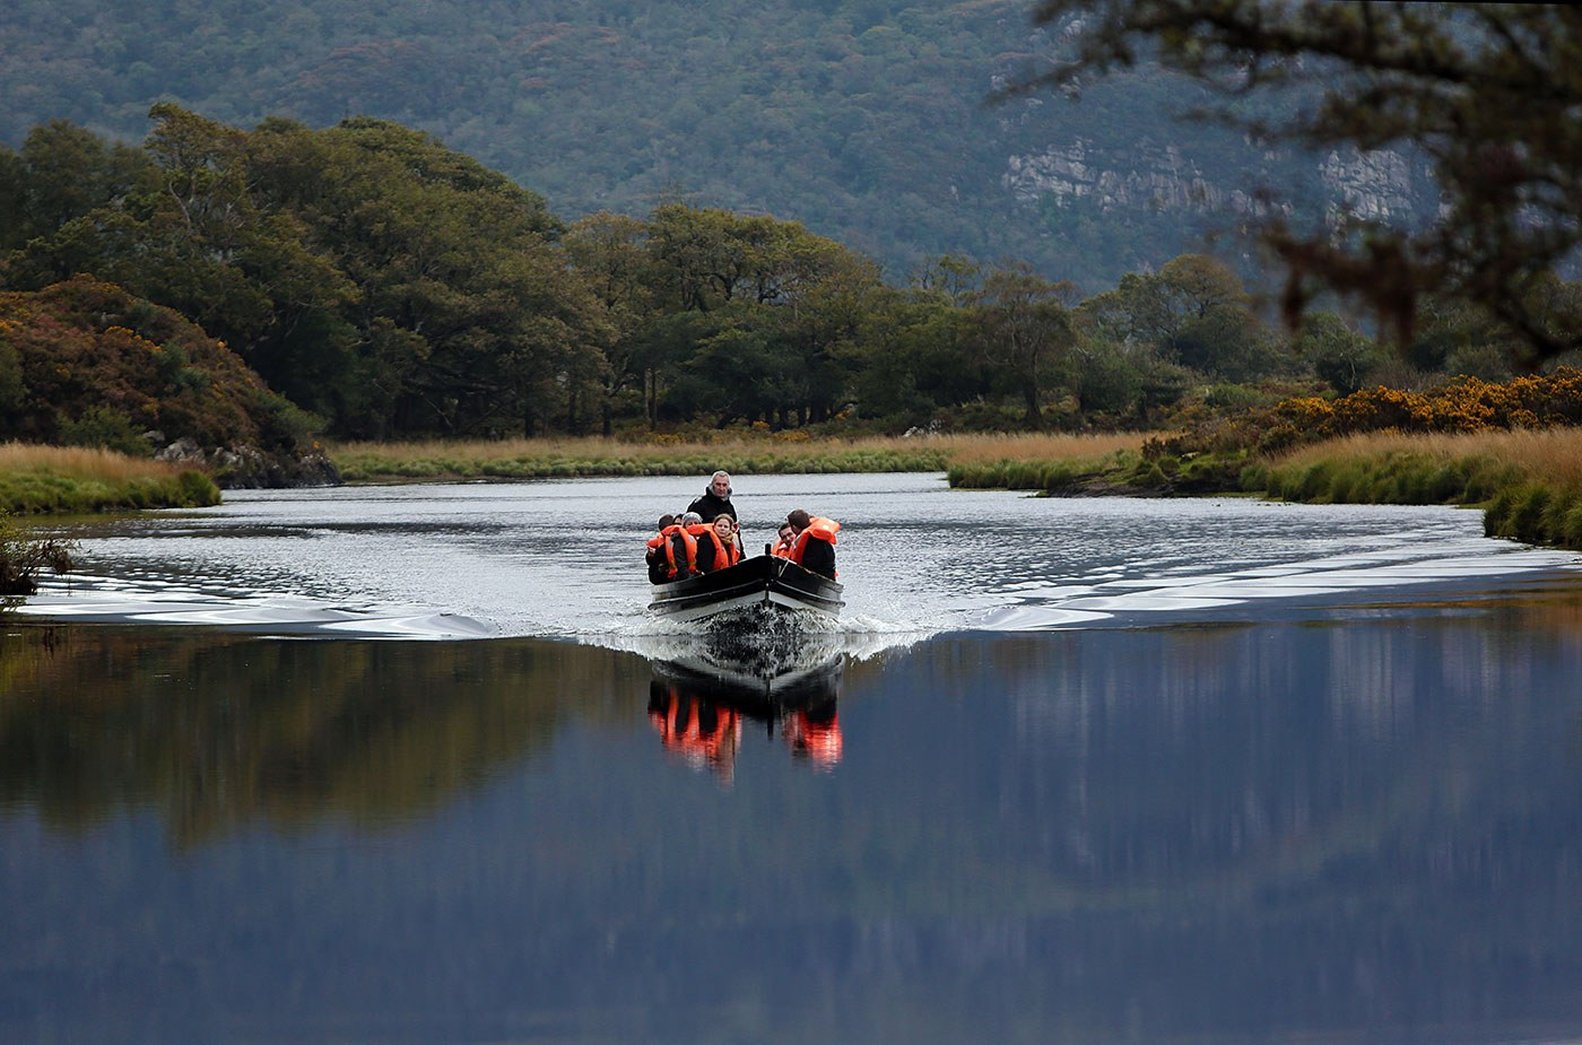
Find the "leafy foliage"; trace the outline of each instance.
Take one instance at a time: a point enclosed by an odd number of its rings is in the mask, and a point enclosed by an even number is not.
[[[0,190],[24,230],[0,265],[0,280],[58,303],[119,293],[128,299],[74,311],[76,327],[93,330],[94,353],[73,341],[42,367],[40,346],[56,335],[30,317],[18,337],[0,336],[0,435],[137,449],[149,430],[212,447],[255,437],[271,451],[304,444],[318,427],[340,438],[480,437],[761,425],[779,430],[817,424],[832,432],[1139,427],[1179,422],[1184,402],[1212,409],[1268,393],[1228,389],[1319,375],[1342,392],[1390,377],[1384,357],[1341,319],[1289,343],[1267,327],[1237,272],[1209,255],[1183,254],[1082,300],[1074,283],[1045,279],[1030,262],[1008,258],[988,267],[960,255],[938,256],[897,286],[868,255],[781,218],[663,200],[645,218],[600,211],[565,226],[539,196],[419,131],[362,116],[321,131],[272,117],[248,132],[161,102],[143,152],[129,152],[65,123],[40,126],[0,170]],[[1399,365],[1393,383],[1411,388],[1450,368],[1488,379],[1507,375],[1519,343],[1489,310],[1446,298],[1414,342],[1411,370]],[[209,334],[264,379],[246,388],[195,359]],[[1582,300],[1575,286],[1552,279],[1533,288],[1557,318]],[[73,163],[83,165],[85,191],[68,202],[48,184]],[[178,339],[157,330],[162,307],[198,323]],[[112,374],[93,353],[138,362]]]
[[[0,438],[38,442],[106,445],[150,453],[156,448],[144,433],[158,432],[162,445],[186,437],[203,446],[253,445],[267,451],[295,449],[305,434],[300,410],[267,388],[236,355],[173,311],[134,297],[119,287],[86,277],[78,277],[37,292],[0,292],[0,342],[15,361],[17,383],[10,410],[0,417]]]
[[[25,597],[36,592],[38,574],[47,569],[59,574],[73,569],[70,543],[54,538],[28,537],[4,512],[0,510],[0,614],[17,607]]]
[[[1274,207],[1265,228],[1268,241],[1290,266],[1286,308],[1295,316],[1321,287],[1360,297],[1394,326],[1403,345],[1412,341],[1419,303],[1430,293],[1478,304],[1522,339],[1530,363],[1582,348],[1577,325],[1560,319],[1540,288],[1582,245],[1582,125],[1575,116],[1582,99],[1582,13],[1568,5],[1334,3],[1320,0],[1276,4],[1189,0],[1043,0],[1038,21],[1073,25],[1077,54],[1047,78],[1062,84],[1155,60],[1220,93],[1215,114],[1247,128],[1258,138],[1370,153],[1391,146],[1426,155],[1443,196],[1439,217],[1420,226],[1356,213],[1338,222],[1304,224]],[[1288,108],[1269,110],[1268,97],[1287,99]]]

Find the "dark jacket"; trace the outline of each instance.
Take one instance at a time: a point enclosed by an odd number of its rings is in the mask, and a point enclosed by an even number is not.
[[[667,538],[662,535],[651,539],[648,543],[645,557],[650,583],[661,584],[673,579],[671,575],[672,571],[666,553]]]
[[[697,535],[697,570],[701,573],[711,572],[733,565],[739,561],[740,555],[734,542],[722,542],[712,528],[704,528],[703,532]]]
[[[688,506],[687,511],[697,513],[705,524],[712,523],[717,516],[724,514],[739,521],[736,511],[729,497],[721,498],[715,495],[710,488],[706,488],[704,494],[695,500]]]
[[[836,575],[835,558],[835,548],[827,541],[816,538],[811,538],[807,541],[800,565],[813,572],[835,579]]]
[[[650,582],[657,584],[688,578],[695,573],[696,540],[679,525],[672,525],[648,541],[646,558]]]
[[[837,578],[835,563],[835,545],[840,524],[824,517],[812,517],[808,526],[798,533],[791,550],[790,558],[810,571],[824,575],[833,580]]]

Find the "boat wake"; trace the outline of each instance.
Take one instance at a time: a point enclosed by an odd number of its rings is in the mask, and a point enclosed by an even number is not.
[[[672,627],[635,630],[627,634],[604,634],[585,636],[586,643],[637,653],[654,661],[676,661],[713,666],[721,670],[768,677],[810,668],[835,659],[867,660],[889,650],[919,642],[932,633],[909,629],[902,630],[875,622],[833,620],[820,614],[756,607],[719,615],[683,631]]]

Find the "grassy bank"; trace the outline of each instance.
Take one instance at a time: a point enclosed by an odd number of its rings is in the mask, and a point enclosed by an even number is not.
[[[1332,503],[1458,504],[1484,506],[1485,533],[1530,543],[1582,549],[1582,427],[1443,435],[1404,435],[1389,433],[1357,435],[1320,443],[1245,470],[1241,486],[1287,500]]]
[[[783,435],[748,437],[734,435],[707,442],[668,440],[638,443],[599,438],[449,442],[352,443],[330,448],[329,454],[347,482],[387,482],[432,479],[503,479],[604,477],[656,475],[707,475],[718,469],[741,474],[943,471],[964,463],[1106,454],[1117,446],[1140,446],[1142,436],[1095,437],[1026,435],[936,435],[845,440],[815,440]]]
[[[48,513],[81,514],[148,508],[205,506],[219,503],[221,493],[212,480],[201,472],[106,450],[7,443],[0,445],[0,511],[18,515]]]
[[[961,435],[822,440],[770,435],[635,443],[594,438],[453,442],[354,443],[330,449],[347,482],[604,477],[655,475],[705,476],[719,467],[737,474],[848,472],[945,471],[954,487],[1034,490],[1053,495],[1109,493],[1163,495],[1244,493],[1312,503],[1455,504],[1485,508],[1485,532],[1530,543],[1582,549],[1582,427],[1451,434],[1364,433],[1335,438],[1273,457],[1242,449],[1173,454],[1145,434],[1063,435],[1055,434]],[[0,446],[0,512],[81,512],[218,503],[219,491],[203,474],[103,451],[11,445]]]
[[[986,458],[951,465],[951,484],[965,487],[1030,489],[1053,495],[1120,493],[1155,496],[1244,493],[1307,503],[1446,504],[1484,507],[1485,533],[1535,544],[1582,549],[1582,427],[1494,431],[1454,434],[1402,434],[1392,431],[1355,434],[1315,443],[1282,455],[1263,456],[1242,449],[1171,455],[1156,444],[1133,448],[1121,445],[1106,453]]]

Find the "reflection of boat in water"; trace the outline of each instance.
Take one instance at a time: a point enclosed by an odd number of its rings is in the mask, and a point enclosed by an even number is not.
[[[675,752],[697,768],[709,768],[727,782],[732,780],[745,720],[763,723],[770,738],[778,731],[794,758],[805,758],[817,768],[832,768],[842,758],[843,742],[837,714],[837,698],[845,658],[836,656],[806,667],[794,667],[770,676],[736,669],[699,656],[655,663],[648,714],[666,749]]]
[[[725,569],[655,586],[649,612],[679,621],[697,620],[723,613],[759,607],[812,611],[830,617],[836,617],[844,603],[841,598],[843,587],[840,583],[781,557],[758,554]]]

